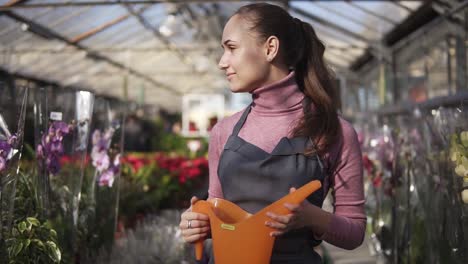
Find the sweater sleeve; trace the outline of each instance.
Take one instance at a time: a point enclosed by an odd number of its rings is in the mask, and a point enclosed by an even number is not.
[[[362,155],[357,135],[353,127],[347,122],[342,120],[342,136],[340,144],[335,153],[331,153],[330,158],[334,157],[334,169],[331,174],[330,183],[333,190],[332,194],[334,199],[334,214],[327,230],[321,238],[329,243],[342,248],[351,250],[356,248],[361,245],[364,239],[366,222],[366,217],[364,209],[365,198],[364,197]]]
[[[209,145],[208,150],[209,174],[209,183],[208,194],[209,198],[223,198],[222,190],[221,187],[217,171],[218,166],[223,146],[221,142],[221,136],[220,127],[217,123],[213,128],[210,133]]]

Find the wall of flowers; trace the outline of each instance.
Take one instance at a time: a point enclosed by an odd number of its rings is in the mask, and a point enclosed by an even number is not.
[[[206,157],[207,144],[205,139],[185,139],[173,133],[164,120],[145,120],[154,136],[148,141],[149,146],[146,152],[125,151],[125,135],[130,127],[128,116],[134,116],[127,103],[111,98],[96,96],[92,92],[81,90],[67,90],[49,86],[0,82],[0,263],[94,263],[98,256],[103,263],[117,242],[146,218],[156,216],[170,209],[179,211],[187,206],[192,195],[202,196],[206,194],[208,169]]]
[[[466,263],[468,259],[468,103],[459,100],[448,107],[433,107],[417,106],[401,113],[383,116],[373,122],[359,125],[359,130],[363,151],[363,163],[365,168],[368,223],[368,230],[371,235],[371,241],[375,251],[382,256],[390,263]]]

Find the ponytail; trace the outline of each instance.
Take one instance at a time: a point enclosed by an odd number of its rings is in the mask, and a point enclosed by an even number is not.
[[[337,113],[340,103],[337,93],[332,72],[325,63],[323,58],[325,47],[316,34],[311,25],[294,18],[294,23],[297,28],[299,35],[302,35],[302,42],[298,43],[299,49],[297,49],[299,54],[296,64],[294,65],[296,81],[299,87],[305,95],[305,107],[304,116],[294,130],[294,136],[307,136],[311,138],[315,144],[315,149],[310,149],[305,152],[310,155],[316,152],[322,154],[335,142],[340,130],[340,126]]]

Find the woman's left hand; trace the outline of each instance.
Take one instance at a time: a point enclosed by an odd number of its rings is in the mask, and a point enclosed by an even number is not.
[[[298,204],[293,204],[285,203],[284,206],[292,212],[286,215],[278,215],[271,212],[267,212],[267,216],[271,218],[271,221],[266,221],[265,224],[267,226],[277,230],[270,233],[271,236],[280,236],[287,232],[291,230],[298,229],[307,226],[306,208],[311,204],[305,199],[302,203]],[[296,189],[291,187],[290,193],[294,192]]]

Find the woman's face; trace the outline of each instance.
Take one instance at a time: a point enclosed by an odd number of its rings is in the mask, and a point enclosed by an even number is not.
[[[230,85],[231,92],[250,92],[257,88],[262,86],[268,79],[270,67],[270,63],[267,59],[265,50],[265,46],[260,43],[256,37],[256,33],[250,32],[246,21],[237,14],[229,20],[224,29],[222,39],[222,45],[224,52],[218,64],[220,69],[224,70]]]

